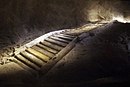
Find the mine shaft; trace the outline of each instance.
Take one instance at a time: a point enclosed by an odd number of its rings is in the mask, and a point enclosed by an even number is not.
[[[13,0],[9,1],[5,0],[0,2],[0,67],[0,83],[1,87],[51,87],[114,87],[112,86],[123,87],[130,86],[130,24],[130,1],[124,0],[53,0],[30,0],[26,1],[20,0]]]

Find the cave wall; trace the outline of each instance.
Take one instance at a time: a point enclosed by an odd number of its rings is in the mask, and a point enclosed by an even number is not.
[[[89,0],[88,8],[85,8],[87,16],[87,19],[91,21],[101,21],[103,20],[108,21],[116,19],[117,20],[122,21],[124,20],[129,21],[130,19],[130,15],[129,17],[130,13],[130,1],[126,0],[91,0],[90,2]]]
[[[73,0],[3,0],[5,1],[1,1],[0,6],[0,43],[0,48],[6,47],[6,46],[14,44],[21,43],[31,38],[34,38],[39,36],[45,33],[55,30],[59,29],[68,28],[74,27],[80,25],[80,23],[84,23],[85,21],[81,16],[83,15],[79,14],[78,15],[77,6],[77,5],[79,1]]]
[[[9,47],[13,45],[16,45],[21,43],[26,42],[48,32],[55,30],[63,29],[68,28],[72,28],[80,26],[87,23],[92,22],[104,20],[108,20],[107,21],[111,20],[113,16],[119,15],[123,16],[122,15],[128,16],[129,11],[128,7],[129,3],[126,3],[129,1],[115,0],[1,0],[0,5],[0,47],[1,49]]]

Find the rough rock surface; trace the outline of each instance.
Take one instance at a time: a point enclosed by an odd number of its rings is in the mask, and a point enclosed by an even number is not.
[[[113,23],[108,24],[99,28],[86,33],[87,37],[82,40],[62,59],[47,73],[44,75],[40,74],[39,76],[31,76],[25,71],[21,68],[13,63],[10,63],[6,65],[1,66],[2,71],[1,72],[1,80],[1,85],[6,87],[11,86],[18,87],[16,86],[22,87],[26,87],[30,86],[35,87],[60,87],[78,87],[80,86],[85,87],[83,86],[92,87],[101,87],[108,86],[106,87],[117,86],[123,86],[130,85],[129,83],[130,69],[130,65],[129,60],[130,62],[129,55],[130,57],[129,50],[130,52],[129,46],[130,36],[130,32],[129,27],[130,29],[130,23],[125,23],[127,24],[117,22],[113,22]]]
[[[12,51],[12,47],[23,44],[30,41],[39,36],[51,31],[56,30],[68,28],[71,28],[79,26],[89,22],[93,22],[102,21],[102,20],[106,21],[112,20],[113,17],[123,18],[129,18],[129,2],[125,0],[77,0],[54,0],[56,1],[48,0],[30,0],[26,1],[20,0],[13,0],[7,1],[9,0],[5,0],[0,2],[0,44],[1,52]],[[7,50],[1,50],[8,48],[11,47],[11,48]]]
[[[42,83],[45,83],[41,86],[45,85],[48,87],[48,86],[52,86],[51,83],[55,86],[62,86],[64,85],[65,87],[72,86],[76,86],[75,84],[82,86],[84,83],[84,85],[88,85],[87,82],[92,81],[99,79],[105,78],[116,78],[118,87],[124,81],[118,82],[119,81],[125,79],[126,81],[127,82],[129,78],[130,72],[129,54],[128,45],[130,34],[130,29],[129,31],[130,25],[130,24],[117,23],[113,23],[106,26],[95,30],[90,32],[95,34],[92,36],[87,37],[78,43],[75,48],[71,51],[60,61],[42,78]],[[101,80],[101,84],[97,82],[97,83],[92,82],[91,85],[96,85],[94,86],[100,85],[98,86],[105,84],[105,81],[103,80]],[[108,82],[106,82],[107,86],[111,84]],[[109,81],[113,82],[115,81],[112,79]],[[124,82],[123,86],[127,85]],[[112,84],[115,85],[115,84],[116,83]]]

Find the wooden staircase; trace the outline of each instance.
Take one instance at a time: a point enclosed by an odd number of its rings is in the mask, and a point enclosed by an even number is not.
[[[61,33],[59,34],[54,34],[50,36],[45,39],[43,40],[45,41],[40,41],[40,42],[28,48],[14,56],[13,62],[17,63],[18,65],[22,67],[26,70],[32,72],[37,72],[41,71],[41,68],[45,66],[47,66],[50,61],[53,61],[53,59],[56,59],[56,54],[57,56],[59,52],[60,53],[68,44],[74,40],[77,36],[70,35]],[[65,55],[63,54],[68,52],[62,52],[62,55]],[[51,68],[53,66],[52,64]]]

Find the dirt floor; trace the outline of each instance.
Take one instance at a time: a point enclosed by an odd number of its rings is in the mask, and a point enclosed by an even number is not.
[[[1,83],[3,86],[24,87],[30,87],[28,86],[35,87],[85,87],[109,87],[116,86],[125,87],[129,85],[130,67],[129,59],[130,53],[129,55],[130,49],[130,32],[129,27],[130,29],[130,23],[125,23],[113,22],[94,30],[88,32],[83,34],[86,34],[86,38],[85,38],[77,43],[75,47],[62,59],[46,74],[45,75],[33,76],[28,76],[31,74],[29,74],[25,71],[19,68],[19,70],[15,70],[18,67],[14,67],[14,69],[15,73],[11,74],[6,73],[6,78],[2,80],[1,78]],[[8,65],[6,66],[8,70],[13,69],[13,68]],[[12,80],[12,83],[8,82]],[[12,79],[13,77],[14,74],[14,79]],[[12,65],[16,66],[15,64]],[[1,76],[2,78],[2,73]]]

